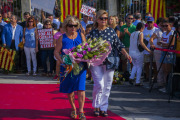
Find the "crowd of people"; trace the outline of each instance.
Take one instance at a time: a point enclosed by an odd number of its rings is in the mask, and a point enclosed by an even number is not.
[[[130,72],[131,68],[131,74],[129,77],[129,82],[132,86],[136,75],[135,86],[144,86],[141,82],[142,71],[145,71],[145,78],[142,82],[148,82],[149,78],[150,56],[154,54],[153,65],[154,80],[158,82],[161,91],[166,92],[165,86],[167,81],[167,77],[172,67],[176,64],[177,71],[179,72],[180,64],[180,55],[171,53],[165,54],[167,53],[156,50],[154,52],[149,48],[159,48],[168,49],[168,46],[174,46],[178,51],[180,48],[180,24],[177,30],[178,39],[176,41],[173,35],[175,30],[173,25],[168,18],[158,18],[156,22],[150,13],[146,13],[145,19],[146,23],[142,22],[141,14],[137,12],[134,14],[129,14],[124,18],[126,22],[123,21],[116,16],[108,16],[108,13],[104,9],[93,13],[93,17],[91,17],[84,15],[82,20],[80,20],[75,16],[68,15],[62,24],[59,19],[61,15],[60,11],[56,10],[54,16],[48,13],[46,17],[41,9],[42,19],[43,23],[40,22],[41,20],[39,16],[32,15],[28,12],[24,13],[25,22],[18,22],[18,19],[16,15],[12,15],[11,11],[8,11],[8,17],[10,21],[4,21],[3,18],[4,14],[0,13],[0,33],[1,37],[0,42],[1,45],[17,51],[19,58],[16,64],[16,73],[20,73],[20,69],[26,70],[26,76],[32,75],[37,76],[38,68],[43,68],[42,77],[45,76],[52,77],[53,70],[56,74],[53,79],[60,79],[60,92],[67,93],[72,109],[71,114],[71,118],[77,118],[76,107],[74,101],[74,91],[77,91],[79,104],[79,115],[80,119],[84,120],[86,119],[83,110],[85,99],[85,84],[87,73],[91,75],[94,82],[93,93],[93,99],[94,115],[97,116],[101,115],[107,117],[108,100],[112,84],[114,74],[114,70],[118,68],[118,65],[113,62],[112,58],[116,57],[120,57],[123,73]],[[84,67],[82,71],[77,75],[69,75],[64,79],[61,77],[66,68],[60,66],[63,62],[61,56],[65,54],[61,51],[64,49],[69,49],[78,45],[87,39],[99,38],[101,37],[111,43],[112,51],[101,65],[97,66],[90,66],[90,72],[87,72],[88,68],[86,63],[80,62]],[[39,40],[37,29],[49,29],[53,27],[54,44],[53,48],[41,50]],[[49,56],[50,70],[47,69],[47,60]],[[17,46],[23,41],[24,47],[23,49]],[[156,71],[160,68],[158,75]],[[159,67],[162,62],[162,68]],[[163,61],[164,56],[165,56],[165,60]]]

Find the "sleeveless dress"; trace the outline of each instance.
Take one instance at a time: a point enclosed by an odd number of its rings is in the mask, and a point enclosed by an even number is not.
[[[68,74],[63,82],[61,81],[65,78],[61,76],[63,76],[65,69],[63,66],[60,67],[60,90],[59,91],[63,93],[72,93],[74,91],[80,90],[85,91],[85,86],[86,76],[86,72],[87,64],[84,62],[79,63],[84,65],[83,70],[79,73],[81,74],[76,75],[75,76],[72,72]],[[68,38],[65,33],[64,35],[63,33],[62,46],[62,50],[65,49],[72,49],[70,48],[75,47],[82,43],[82,39],[80,33],[78,33],[77,37],[76,37],[73,42],[73,40]],[[62,56],[66,54],[62,51],[61,50]]]
[[[28,48],[36,48],[36,44],[35,35],[35,29],[37,28],[27,29],[26,27],[25,36],[25,42],[24,46]]]

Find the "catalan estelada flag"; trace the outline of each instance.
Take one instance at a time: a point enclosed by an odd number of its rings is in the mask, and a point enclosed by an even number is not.
[[[80,12],[81,8],[82,0],[60,0],[60,6],[62,15],[61,16],[61,22],[63,22],[67,15],[76,15],[80,20],[81,18],[81,13]]]
[[[156,23],[156,20],[160,17],[166,17],[166,0],[147,0],[146,14],[147,13],[149,12],[152,13],[152,14],[154,18]]]
[[[0,47],[0,68],[2,68],[6,70],[11,71],[14,64],[14,61],[13,61],[15,57],[16,53],[16,51],[9,49],[3,48],[5,47]]]

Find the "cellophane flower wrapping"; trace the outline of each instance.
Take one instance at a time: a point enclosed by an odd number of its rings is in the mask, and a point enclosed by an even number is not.
[[[63,49],[63,51],[66,55],[70,55],[69,56],[73,62],[71,63],[82,62],[86,62],[93,66],[97,66],[101,64],[102,64],[102,63],[110,53],[112,49],[111,46],[111,45],[108,41],[104,40],[101,38],[95,38],[93,39],[89,39],[86,41],[85,41],[77,46],[70,49]]]

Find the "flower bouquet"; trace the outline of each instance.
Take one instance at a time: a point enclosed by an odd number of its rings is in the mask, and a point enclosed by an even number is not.
[[[111,45],[108,41],[101,39],[103,38],[97,38],[99,39],[94,38],[96,39],[89,39],[86,41],[85,41],[77,46],[70,49],[63,49],[63,52],[67,55],[65,55],[62,57],[64,64],[63,66],[67,68],[65,76],[73,70],[74,75],[77,75],[82,70],[82,66],[76,62],[86,62],[91,65],[93,66],[97,66],[101,64],[103,64],[102,63],[110,53],[112,48],[111,49]],[[69,65],[69,67],[66,66]]]

